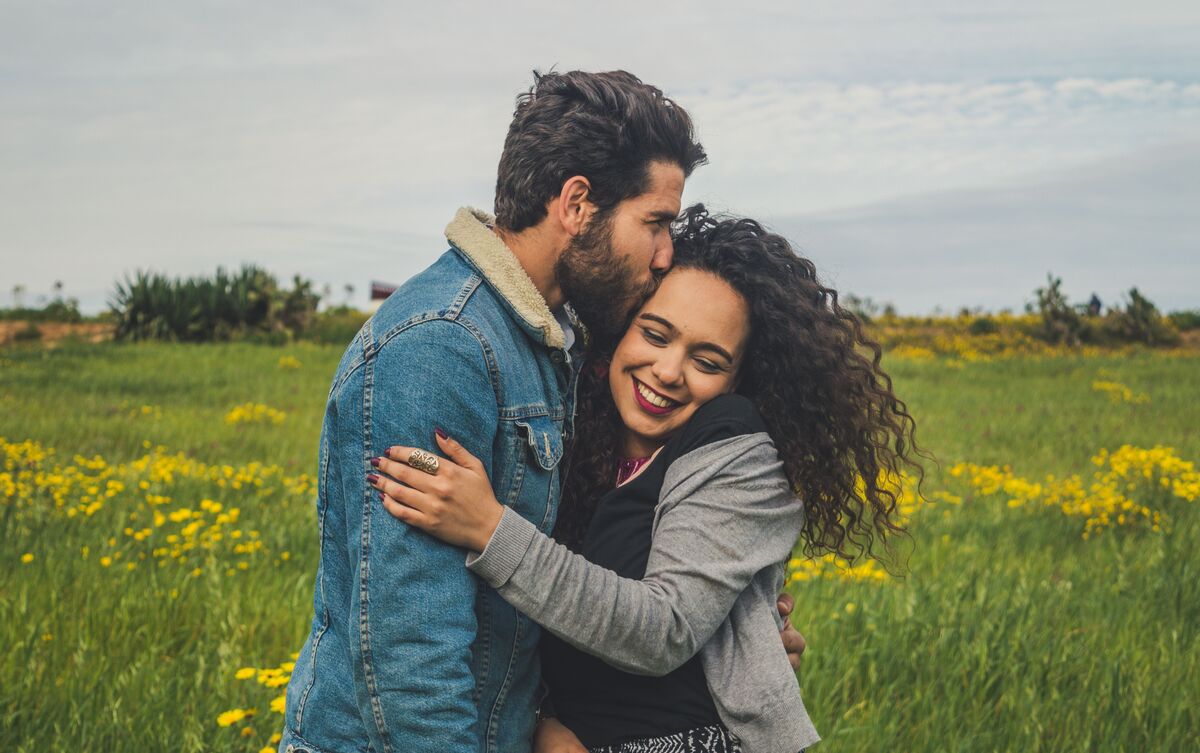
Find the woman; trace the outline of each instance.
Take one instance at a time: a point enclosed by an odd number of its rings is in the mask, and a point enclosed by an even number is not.
[[[581,377],[576,445],[553,541],[496,501],[481,463],[439,432],[444,459],[434,476],[405,464],[414,448],[391,448],[372,480],[391,514],[450,543],[471,549],[467,565],[512,604],[548,629],[541,649],[550,711],[558,720],[539,726],[538,750],[658,750],[793,753],[819,739],[802,704],[796,679],[778,642],[774,597],[782,583],[785,562],[799,536],[809,556],[830,550],[850,559],[899,531],[893,478],[912,463],[914,422],[879,366],[880,348],[864,336],[857,318],[838,307],[836,292],[819,284],[812,263],[796,255],[784,239],[748,219],[714,220],[699,206],[690,208],[676,230],[674,267],[639,311],[613,352]],[[856,344],[870,348],[872,360],[855,351]]]

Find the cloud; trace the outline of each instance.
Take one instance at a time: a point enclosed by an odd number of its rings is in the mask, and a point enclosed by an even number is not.
[[[737,209],[776,212],[823,210],[876,202],[895,196],[953,188],[999,185],[1034,173],[1086,164],[1103,158],[1186,137],[1200,128],[1200,85],[1169,80],[1068,78],[1049,81],[921,82],[866,84],[763,82],[744,89],[712,90],[691,104],[714,162],[697,177],[698,192],[712,191],[721,198],[738,196]]]
[[[918,313],[978,306],[1019,310],[1050,271],[1064,279],[1064,290],[1077,301],[1096,291],[1105,302],[1116,302],[1134,285],[1164,309],[1196,308],[1200,303],[1194,283],[1197,275],[1195,246],[1200,224],[1200,141],[1188,140],[1062,172],[1045,174],[1015,186],[924,194],[843,211],[774,217],[769,224],[792,239],[834,287],[896,304],[901,311]]]
[[[1013,0],[1002,11],[965,9],[953,0],[812,5],[775,1],[705,7],[676,0],[650,5],[624,0],[588,8],[521,0],[483,18],[460,0],[417,6],[368,0],[338,7],[302,0],[237,5],[218,0],[182,4],[106,3],[104,12],[82,13],[68,2],[51,1],[7,7],[0,29],[0,248],[7,276],[35,290],[62,276],[73,291],[106,286],[125,269],[147,266],[188,274],[252,259],[284,274],[309,270],[335,284],[372,275],[402,280],[441,251],[440,228],[459,204],[489,205],[494,172],[515,94],[528,85],[530,68],[628,69],[657,84],[693,111],[713,161],[689,182],[688,197],[752,214],[785,215],[875,204],[914,194],[1018,185],[1033,173],[1074,168],[1195,133],[1200,85],[1200,6],[1163,2]]]

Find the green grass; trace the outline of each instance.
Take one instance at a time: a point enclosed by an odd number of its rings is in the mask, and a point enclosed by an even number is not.
[[[801,675],[805,701],[824,739],[820,751],[1194,751],[1200,713],[1195,706],[1195,678],[1200,675],[1199,503],[1179,504],[1169,536],[1115,531],[1085,542],[1078,523],[1048,510],[1011,510],[995,500],[968,498],[959,507],[939,503],[915,518],[906,578],[881,584],[811,581],[795,585],[797,623],[810,642]],[[310,495],[287,495],[271,480],[267,493],[216,488],[207,480],[179,478],[148,490],[174,497],[164,511],[208,497],[241,509],[240,528],[260,531],[265,551],[229,576],[231,556],[219,546],[185,565],[100,568],[97,559],[111,536],[130,558],[139,550],[122,530],[146,524],[140,489],[125,490],[92,517],[66,518],[50,504],[0,507],[0,750],[258,751],[282,719],[266,706],[280,691],[233,679],[239,666],[276,666],[301,645],[310,615],[317,548]],[[56,462],[69,465],[76,454],[124,463],[145,455],[147,442],[204,462],[236,465],[255,460],[278,465],[289,476],[313,472],[323,402],[341,350],[327,347],[111,345],[0,350],[0,435],[10,442],[35,440],[57,450]],[[1099,447],[1170,445],[1186,460],[1200,460],[1200,360],[1144,354],[1121,358],[1020,359],[947,368],[941,361],[891,363],[897,390],[918,420],[918,439],[948,467],[959,461],[1008,465],[1025,478],[1091,472],[1090,458]],[[229,426],[223,420],[231,406],[260,402],[288,413],[282,425]],[[1094,379],[1113,379],[1151,396],[1147,404],[1114,404],[1090,387]],[[215,723],[222,710],[257,706],[250,738]],[[964,493],[963,484],[931,465],[927,489]],[[301,360],[298,371],[278,368],[282,354]],[[155,406],[162,414],[140,415],[141,406]]]

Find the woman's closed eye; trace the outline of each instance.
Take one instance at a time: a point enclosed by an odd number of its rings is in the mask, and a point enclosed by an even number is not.
[[[700,369],[707,373],[719,373],[726,370],[714,362],[698,357],[694,359]]]
[[[642,332],[645,339],[652,344],[662,346],[667,344],[667,338],[660,333],[648,327],[642,327]]]

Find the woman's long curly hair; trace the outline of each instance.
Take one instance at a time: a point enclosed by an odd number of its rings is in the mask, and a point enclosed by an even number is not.
[[[892,389],[892,379],[880,368],[881,347],[865,336],[859,318],[839,305],[837,291],[820,284],[813,262],[797,255],[786,240],[751,219],[713,219],[701,204],[688,208],[673,228],[674,267],[706,271],[721,278],[740,294],[750,310],[750,333],[735,390],[752,401],[763,418],[776,445],[788,479],[806,505],[802,542],[808,557],[831,551],[850,562],[863,554],[881,559],[873,545],[905,530],[897,510],[899,477],[905,467],[916,470],[918,495],[925,471],[911,456],[931,457],[917,447],[914,437],[915,421]],[[612,345],[594,349],[579,378],[575,440],[570,452],[555,537],[577,549],[600,498],[614,486],[623,426],[610,393],[607,370]]]

